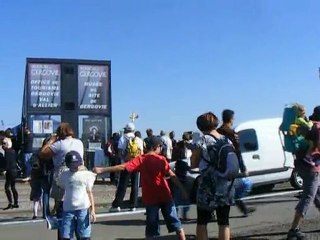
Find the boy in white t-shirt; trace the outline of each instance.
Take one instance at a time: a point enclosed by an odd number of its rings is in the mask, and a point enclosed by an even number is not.
[[[81,155],[75,151],[69,151],[65,157],[65,162],[69,170],[63,172],[58,180],[58,185],[65,190],[63,208],[62,223],[60,228],[62,239],[72,239],[74,231],[76,231],[78,236],[83,240],[87,240],[90,239],[91,233],[91,220],[93,223],[96,219],[95,212],[94,199],[92,191],[93,185],[97,175],[85,169],[83,165],[83,161]]]

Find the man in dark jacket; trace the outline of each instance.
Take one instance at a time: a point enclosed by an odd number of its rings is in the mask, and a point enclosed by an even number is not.
[[[220,134],[225,135],[232,143],[234,147],[239,160],[240,170],[240,171],[246,175],[248,175],[247,170],[241,155],[240,147],[239,138],[237,134],[233,128],[234,116],[234,111],[229,109],[223,110],[222,117],[223,122],[222,124],[217,130]],[[248,216],[248,214],[255,211],[255,208],[248,208],[244,202],[240,199],[236,199],[236,204],[239,209],[244,215],[244,216]]]
[[[31,160],[33,151],[32,146],[33,140],[33,136],[30,130],[26,127],[25,128],[23,134],[24,135],[23,138],[22,148],[23,168],[24,172],[23,170],[24,177],[23,181],[28,181],[30,180],[32,165]]]

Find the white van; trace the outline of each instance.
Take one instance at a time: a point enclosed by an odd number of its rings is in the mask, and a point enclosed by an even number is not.
[[[293,161],[294,161],[292,154],[283,150],[281,139],[284,137],[279,132],[279,127],[282,121],[282,118],[271,118],[269,119],[265,119],[249,121],[239,124],[235,129],[239,136],[240,146],[243,159],[245,163],[251,179],[255,187],[262,186],[267,190],[271,190],[275,184],[289,181],[294,188],[301,189],[302,185],[302,179],[299,177],[294,169]]]

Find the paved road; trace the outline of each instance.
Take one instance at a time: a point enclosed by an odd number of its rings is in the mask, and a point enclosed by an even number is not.
[[[232,208],[231,215],[231,224],[233,239],[252,240],[275,240],[286,239],[286,234],[292,220],[294,207],[298,200],[291,195],[285,195],[268,198],[248,200],[249,205],[256,206],[258,210],[251,216],[247,218],[243,218],[236,208]],[[113,214],[109,215],[105,213],[99,215],[98,222],[93,225],[93,235],[92,239],[97,240],[115,239],[120,240],[133,240],[144,239],[144,224],[145,216],[142,212],[134,213],[121,213],[121,215]],[[22,224],[0,225],[1,240],[11,240],[32,239],[36,240],[45,239],[55,239],[55,232],[46,229],[46,224],[41,220]],[[308,213],[303,228],[308,233],[309,239],[320,239],[319,213],[313,206]],[[184,227],[189,239],[195,239],[195,219],[196,217],[195,206],[191,207],[191,216],[193,220],[189,223],[184,223]],[[216,239],[217,233],[217,227],[216,223],[209,223],[209,230],[210,239]],[[162,239],[177,239],[171,234],[167,234],[165,226],[162,221],[161,229]]]
[[[293,193],[287,193],[293,190],[286,184],[279,186],[271,193],[266,197],[259,199],[255,199],[255,196],[249,196],[250,200],[247,201],[249,205],[256,206],[258,210],[251,216],[247,218],[243,218],[236,208],[232,208],[231,215],[231,224],[233,239],[252,240],[262,240],[267,239],[274,240],[285,239],[288,230],[293,216],[293,209],[297,203],[297,199],[293,197]],[[94,189],[96,196],[96,200],[98,207],[98,221],[93,227],[93,235],[92,239],[97,240],[113,239],[124,240],[133,240],[144,239],[144,224],[145,216],[142,208],[135,212],[125,212],[118,214],[109,214],[107,210],[113,197],[115,187],[110,185],[102,184],[97,184]],[[17,187],[20,194],[20,202],[21,208],[8,211],[0,211],[0,240],[43,239],[56,239],[56,235],[55,231],[46,230],[46,223],[42,220],[31,221],[31,204],[28,198],[30,188],[28,184],[18,183]],[[310,239],[320,239],[320,231],[318,211],[313,207],[308,213],[302,229],[307,231]],[[195,224],[196,214],[194,205],[190,211],[193,221],[183,224],[189,239],[194,239],[196,225]],[[216,239],[217,233],[217,224],[212,222],[209,226],[209,234],[212,239]],[[167,234],[165,226],[162,222],[161,229],[162,237],[159,239],[177,239],[171,234]],[[4,192],[0,190],[0,204],[5,207],[6,203]],[[4,181],[0,179],[0,187]]]

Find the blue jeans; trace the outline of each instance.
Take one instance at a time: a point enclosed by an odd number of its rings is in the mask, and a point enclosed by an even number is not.
[[[90,217],[89,209],[80,209],[82,210],[67,211],[63,211],[62,217],[61,234],[63,238],[67,238],[72,239],[74,233],[76,230],[80,238],[90,238],[91,234],[91,230]]]
[[[24,171],[23,173],[25,177],[30,177],[31,175],[32,164],[31,162],[32,154],[34,153],[24,153],[23,156],[23,163]]]
[[[49,204],[50,194],[52,178],[52,174],[51,174],[47,176],[43,176],[41,179],[41,185],[43,192],[42,196],[43,212],[43,217],[50,215],[50,208]]]
[[[189,201],[184,199],[183,197],[182,190],[178,187],[176,185],[172,186],[172,188],[174,197],[174,201],[176,206],[177,215],[179,211],[179,209],[182,209],[182,217],[185,218],[187,217],[187,213],[189,212],[190,208],[190,203]],[[182,183],[183,185],[183,181],[181,181]]]
[[[299,202],[296,207],[296,211],[302,215],[304,216],[312,203],[313,202],[318,209],[319,211],[320,209],[320,173],[313,172],[303,169],[298,169],[298,172],[302,179],[303,179],[303,183],[302,194],[300,198]]]
[[[146,228],[145,233],[146,237],[152,237],[159,236],[160,234],[159,214],[159,210],[160,208],[164,219],[169,233],[176,231],[176,232],[182,229],[182,226],[180,221],[177,215],[176,208],[173,200],[170,200],[172,201],[166,203],[146,206]]]

